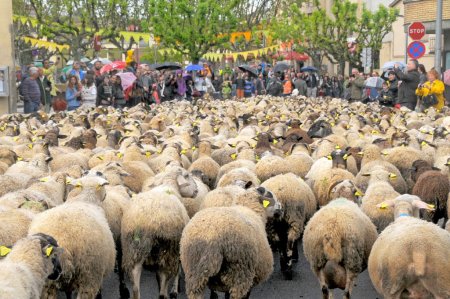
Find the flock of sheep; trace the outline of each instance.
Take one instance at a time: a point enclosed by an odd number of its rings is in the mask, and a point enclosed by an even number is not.
[[[276,98],[265,96],[239,101],[220,101],[204,98],[194,104],[187,102],[165,103],[149,109],[140,105],[124,111],[101,107],[71,112],[2,115],[0,121],[0,299],[56,298],[58,292],[64,292],[69,299],[75,292],[80,299],[100,298],[103,279],[116,270],[119,277],[120,298],[140,298],[140,280],[143,268],[156,271],[160,298],[176,298],[179,290],[180,273],[184,273],[187,297],[191,299],[203,298],[206,288],[211,289],[211,298],[218,298],[217,292],[225,292],[225,298],[249,298],[252,287],[267,280],[273,271],[273,252],[279,252],[281,270],[286,281],[293,278],[293,265],[298,259],[298,245],[302,245],[307,260],[320,283],[323,298],[331,298],[333,288],[344,289],[344,298],[349,298],[356,278],[366,267],[377,291],[386,298],[450,298],[450,233],[444,229],[450,210],[447,202],[450,190],[450,110],[436,111],[431,108],[424,113],[393,109],[373,104],[349,103],[339,99]],[[133,283],[131,293],[124,282],[127,278]]]

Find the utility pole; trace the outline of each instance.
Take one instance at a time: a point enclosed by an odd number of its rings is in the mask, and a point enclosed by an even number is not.
[[[442,16],[443,4],[443,0],[437,0],[436,30],[435,32],[436,36],[435,45],[435,68],[438,73],[442,72],[441,71],[442,51]]]

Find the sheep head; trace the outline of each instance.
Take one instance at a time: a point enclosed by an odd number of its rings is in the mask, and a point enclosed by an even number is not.
[[[331,124],[326,121],[322,119],[323,120],[319,120],[313,124],[310,128],[307,133],[310,138],[323,138],[327,136],[332,134],[332,131]]]
[[[424,202],[417,196],[408,194],[403,194],[392,200],[385,201],[377,205],[377,208],[381,209],[385,209],[389,207],[393,207],[394,211],[395,219],[402,218],[400,217],[408,216],[418,218],[420,217],[419,212],[420,209],[424,209],[430,211],[434,211],[435,207]]]

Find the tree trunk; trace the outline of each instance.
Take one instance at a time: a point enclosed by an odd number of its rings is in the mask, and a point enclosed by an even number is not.
[[[343,76],[345,76],[345,63],[347,62],[340,60],[339,63],[339,69],[338,73]]]

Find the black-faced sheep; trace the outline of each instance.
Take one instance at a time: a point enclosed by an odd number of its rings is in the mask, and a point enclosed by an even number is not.
[[[41,234],[35,234],[18,241],[4,259],[0,261],[0,294],[2,299],[37,299],[41,298],[41,294],[45,283],[47,279],[53,280],[58,278],[61,272],[60,257],[63,251],[58,245],[55,239],[47,235]]]

